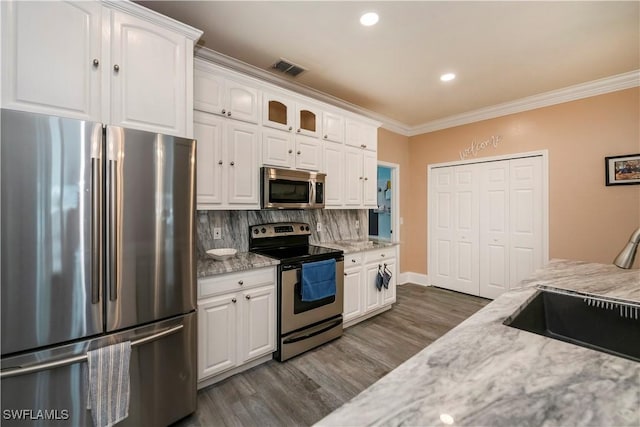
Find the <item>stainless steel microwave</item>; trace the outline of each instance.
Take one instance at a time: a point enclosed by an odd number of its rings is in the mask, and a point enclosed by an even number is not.
[[[319,173],[275,168],[261,167],[261,174],[262,178],[261,183],[262,208],[267,209],[309,209],[324,208],[324,186],[326,173]]]

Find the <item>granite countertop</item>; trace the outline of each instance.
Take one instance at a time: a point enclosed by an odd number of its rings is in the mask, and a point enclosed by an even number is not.
[[[384,240],[371,239],[367,240],[345,240],[339,241],[318,243],[317,245],[341,250],[346,254],[370,250],[380,249],[397,245],[400,243]]]
[[[636,270],[621,270],[614,266],[573,261],[555,260],[525,281],[526,288],[505,293],[318,423],[323,426],[368,425],[403,425],[544,426],[640,426],[640,363],[505,326],[501,323],[531,298],[539,286],[563,289],[567,292],[595,295],[616,300],[640,302],[640,272]]]
[[[223,260],[216,260],[206,255],[199,257],[197,261],[197,276],[199,279],[220,274],[278,265],[279,261],[275,259],[249,252],[238,252],[236,255]]]

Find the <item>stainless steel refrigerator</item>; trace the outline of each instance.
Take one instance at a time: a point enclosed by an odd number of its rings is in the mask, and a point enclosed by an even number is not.
[[[196,410],[195,223],[195,141],[71,119],[7,110],[1,110],[0,173],[1,378],[2,425],[92,425],[91,414],[87,407],[86,351],[127,340],[131,341],[129,416],[119,426],[158,426],[170,424]]]

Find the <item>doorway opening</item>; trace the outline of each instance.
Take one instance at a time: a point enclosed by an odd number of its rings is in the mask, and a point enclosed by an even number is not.
[[[390,164],[379,162],[377,170],[377,208],[369,210],[369,236],[375,238],[393,241],[397,241],[399,237],[397,232],[396,219],[398,212],[398,165]]]

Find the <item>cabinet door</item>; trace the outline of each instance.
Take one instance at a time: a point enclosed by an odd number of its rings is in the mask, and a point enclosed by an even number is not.
[[[345,322],[357,317],[364,313],[363,305],[364,299],[363,293],[364,287],[362,267],[351,269],[346,269],[344,273],[344,304],[343,317]]]
[[[227,117],[234,119],[252,123],[258,123],[259,107],[259,98],[258,89],[227,79],[225,82],[225,104]]]
[[[295,159],[296,168],[309,170],[318,171],[322,168],[323,144],[322,140],[297,135],[295,138],[295,147],[296,161]]]
[[[221,204],[223,201],[223,155],[222,151],[223,143],[223,119],[214,116],[210,114],[199,112],[194,112],[194,136],[197,141],[197,205]]]
[[[387,288],[383,288],[382,297],[382,305],[388,305],[394,303],[396,300],[396,285],[397,281],[396,272],[396,259],[389,259],[383,264],[383,268],[385,266],[391,274],[391,280],[390,280]]]
[[[101,5],[97,2],[47,2],[1,1],[2,15],[2,107],[85,120],[100,121],[101,70],[108,70],[109,65],[101,56]]]
[[[194,71],[194,108],[198,110],[220,115],[224,109],[224,77],[209,71],[196,68]],[[198,62],[196,62],[196,67],[198,66]]]
[[[324,147],[324,170],[326,174],[325,183],[325,207],[339,207],[343,204],[344,172],[344,145],[330,142],[325,142]]]
[[[377,153],[364,150],[363,155],[363,202],[366,207],[375,208],[377,207]]]
[[[363,168],[362,149],[354,147],[345,146],[345,174],[344,197],[344,204],[348,206],[362,206],[363,188]]]
[[[453,171],[454,219],[453,239],[454,245],[453,269],[454,275],[453,290],[479,296],[479,196],[478,173],[480,165],[470,165],[456,166]]]
[[[231,204],[258,205],[259,201],[259,165],[258,132],[257,126],[238,123],[227,120],[225,137],[227,181],[227,202]]]
[[[344,136],[345,128],[344,117],[338,114],[325,112],[323,114],[323,139],[340,143],[344,142]]]
[[[319,111],[317,108],[307,105],[296,103],[296,133],[314,137],[319,137],[320,133],[321,120]]]
[[[374,126],[366,124],[363,124],[361,129],[362,143],[364,149],[366,150],[373,151],[377,152],[377,128]]]
[[[111,106],[110,123],[126,127],[186,137],[187,131],[187,45],[191,45],[183,35],[167,30],[140,18],[111,10],[111,64],[104,64],[105,75],[109,80],[111,87]]]
[[[263,98],[262,125],[289,132],[293,131],[295,124],[295,111],[294,102],[285,97],[267,92],[263,92]]]
[[[272,166],[287,168],[293,167],[295,162],[295,156],[293,150],[293,135],[286,132],[264,129],[262,131],[262,164]]]
[[[238,294],[229,294],[205,300],[198,304],[198,381],[224,371],[235,366],[237,361],[237,326],[236,328]]]
[[[345,144],[355,147],[364,148],[364,140],[365,138],[364,133],[363,124],[357,121],[350,119],[346,119],[345,124]]]
[[[375,263],[371,264],[367,264],[365,268],[365,287],[364,285],[365,301],[364,308],[366,312],[379,308],[382,304],[382,291],[379,291],[376,286],[376,278],[379,268],[382,264]]]
[[[241,339],[242,347],[241,362],[245,362],[270,353],[275,350],[276,333],[275,322],[275,286],[268,286],[246,291],[242,294],[243,303],[241,317],[242,332]]]

